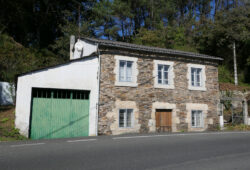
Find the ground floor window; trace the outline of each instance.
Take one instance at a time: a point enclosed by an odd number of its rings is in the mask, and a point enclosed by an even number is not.
[[[132,121],[133,109],[120,109],[119,112],[119,127],[123,128],[127,128],[132,127]]]
[[[192,127],[198,127],[196,128],[200,127],[203,127],[203,115],[201,110],[192,110]]]

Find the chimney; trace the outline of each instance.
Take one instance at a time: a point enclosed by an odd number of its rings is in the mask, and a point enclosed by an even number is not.
[[[70,37],[70,60],[73,60],[74,58],[73,54],[73,50],[75,42],[75,37],[76,36],[72,35]]]

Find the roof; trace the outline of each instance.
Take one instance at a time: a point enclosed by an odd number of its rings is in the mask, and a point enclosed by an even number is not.
[[[99,45],[100,48],[103,47],[119,48],[123,49],[139,51],[146,52],[161,54],[173,55],[177,56],[181,56],[188,57],[197,58],[211,60],[216,60],[220,61],[224,60],[222,58],[208,55],[190,52],[181,51],[177,50],[163,48],[146,46],[123,42],[114,41],[110,40],[99,39],[86,37],[82,37],[81,39],[86,41],[94,43]]]
[[[16,77],[18,77],[31,73],[44,70],[52,68],[61,66],[75,62],[86,59],[87,58],[94,56],[94,54],[92,54],[92,55],[76,59],[72,60],[64,61],[64,62],[52,65],[43,67],[37,69],[31,70],[30,71],[21,73],[16,75]]]

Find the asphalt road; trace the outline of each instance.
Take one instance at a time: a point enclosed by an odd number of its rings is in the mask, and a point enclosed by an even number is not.
[[[30,170],[41,169],[45,170],[54,169],[71,169],[69,170],[77,169],[118,170],[116,169],[133,170],[147,169],[151,170],[155,169],[160,170],[170,169],[201,170],[205,169],[218,170],[222,169],[229,170],[233,169],[246,170],[250,170],[250,132],[212,132],[208,133],[196,133],[174,134],[156,134],[116,136],[105,136],[67,139],[27,141],[25,142],[0,142],[0,170],[15,169],[21,169]]]

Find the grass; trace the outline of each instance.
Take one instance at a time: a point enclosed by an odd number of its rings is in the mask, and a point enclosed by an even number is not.
[[[4,118],[0,121],[3,123],[7,122],[9,119],[10,118]]]
[[[26,140],[27,138],[21,135],[20,134],[18,129],[16,129],[14,124],[15,118],[15,111],[14,113],[15,108],[12,106],[0,106],[0,141],[9,141],[22,140]]]

